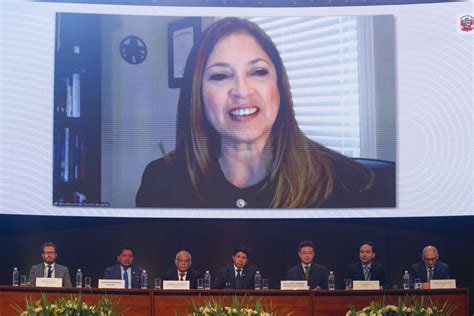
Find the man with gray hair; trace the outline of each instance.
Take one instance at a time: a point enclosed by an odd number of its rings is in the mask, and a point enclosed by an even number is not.
[[[162,280],[171,280],[190,281],[190,289],[197,289],[197,280],[200,276],[199,272],[193,269],[191,269],[192,261],[191,255],[188,251],[184,250],[180,250],[175,257],[175,261],[176,269],[171,270],[167,272],[162,276]]]
[[[449,266],[445,263],[438,261],[439,255],[437,248],[435,246],[429,245],[424,248],[421,256],[422,262],[415,264],[411,267],[411,278],[412,284],[415,279],[420,279],[420,282],[423,283],[423,288],[429,288],[429,281],[437,279],[450,279]]]

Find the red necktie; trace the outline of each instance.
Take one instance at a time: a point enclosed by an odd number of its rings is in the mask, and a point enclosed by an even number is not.
[[[179,274],[181,282],[182,281],[186,280],[184,279],[185,273],[181,272]]]

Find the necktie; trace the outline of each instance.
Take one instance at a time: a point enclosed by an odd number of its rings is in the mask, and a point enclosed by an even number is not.
[[[369,266],[365,265],[364,268],[364,278],[365,280],[369,280]]]
[[[433,278],[433,269],[432,267],[428,269],[428,278],[427,282],[430,282]]]
[[[181,272],[179,273],[180,279],[180,281],[184,281],[185,279],[184,280],[185,273]]]
[[[50,265],[46,266],[48,267],[47,278],[51,278],[52,276],[52,266]]]
[[[236,279],[236,289],[241,289],[241,269],[237,269],[236,272],[237,272]]]
[[[311,267],[307,265],[305,266],[304,267],[304,271],[305,279],[308,280],[309,278],[310,268]]]
[[[128,271],[127,270],[129,269],[124,268],[123,271],[124,271],[123,274],[123,278],[125,282],[124,281],[125,287],[127,290],[129,287]]]

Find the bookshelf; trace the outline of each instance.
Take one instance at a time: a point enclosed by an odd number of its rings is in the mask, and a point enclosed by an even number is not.
[[[101,55],[100,15],[92,15],[65,13],[58,13],[56,17],[56,37],[55,60],[54,89],[53,189],[53,206],[101,206]]]

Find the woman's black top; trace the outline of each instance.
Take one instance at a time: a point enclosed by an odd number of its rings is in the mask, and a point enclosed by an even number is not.
[[[220,168],[216,168],[201,189],[208,201],[204,202],[199,199],[192,185],[187,169],[183,166],[173,165],[163,158],[151,162],[144,170],[140,187],[136,196],[136,207],[174,208],[269,208],[275,191],[275,186],[266,178],[254,185],[244,188],[239,188],[228,182]],[[354,176],[351,169],[343,166],[337,166],[337,161],[333,169],[336,174],[334,187],[331,195],[319,208],[351,208],[374,207],[396,207],[395,190],[395,163],[376,160],[362,159],[357,161],[372,170],[375,175],[375,181],[371,188],[360,192],[347,189],[346,180]]]

